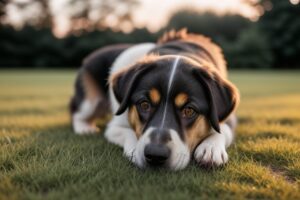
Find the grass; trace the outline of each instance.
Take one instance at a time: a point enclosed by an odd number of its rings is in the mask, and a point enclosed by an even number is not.
[[[231,72],[231,79],[239,86],[242,96],[242,100],[238,112],[240,121],[235,144],[229,148],[230,161],[224,168],[208,171],[192,165],[180,172],[171,172],[164,170],[139,170],[128,162],[122,155],[121,149],[106,142],[101,134],[93,136],[80,136],[74,135],[71,129],[67,109],[68,100],[72,92],[72,86],[75,75],[74,71],[51,71],[0,71],[0,199],[176,199],[300,199],[300,76],[300,72]]]

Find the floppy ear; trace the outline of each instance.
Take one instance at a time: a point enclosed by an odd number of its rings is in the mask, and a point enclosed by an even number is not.
[[[208,116],[212,127],[218,132],[220,133],[220,128],[219,123],[226,119],[235,109],[237,107],[239,99],[239,93],[236,87],[230,82],[224,79],[214,72],[210,73],[207,72],[202,69],[194,69],[194,74],[200,82],[201,82],[205,89],[206,95],[208,99],[210,108]]]
[[[130,67],[130,69],[119,73],[113,77],[111,82],[113,91],[116,98],[120,104],[120,106],[115,114],[118,115],[122,114],[126,109],[127,109],[129,100],[132,93],[136,87],[136,83],[142,75],[148,71],[150,69],[149,64],[137,64],[137,65]]]

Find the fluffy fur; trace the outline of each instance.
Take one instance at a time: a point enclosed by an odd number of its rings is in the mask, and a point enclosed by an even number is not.
[[[225,164],[228,160],[226,149],[233,141],[236,122],[234,113],[239,101],[239,94],[237,89],[227,78],[226,63],[220,48],[204,36],[189,33],[184,29],[177,32],[171,31],[165,34],[157,43],[146,43],[135,45],[120,45],[107,47],[99,50],[86,59],[75,84],[75,94],[71,101],[72,122],[75,133],[80,134],[94,133],[98,130],[94,122],[96,118],[111,110],[114,115],[106,128],[104,135],[108,141],[122,147],[125,155],[134,163],[141,168],[154,165],[162,166],[174,170],[179,170],[185,168],[192,158],[202,166],[219,166]],[[189,116],[182,114],[184,108],[190,109]],[[103,83],[103,79],[108,80],[109,88]],[[108,110],[107,101],[111,105]]]

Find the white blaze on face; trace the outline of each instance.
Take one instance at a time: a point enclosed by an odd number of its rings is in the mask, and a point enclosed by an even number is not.
[[[178,133],[174,130],[170,129],[169,131],[171,138],[171,140],[166,144],[165,144],[171,151],[171,155],[168,161],[167,162],[167,167],[173,170],[177,170],[184,169],[188,164],[190,160],[190,152],[187,146],[180,138]],[[151,143],[150,137],[151,133],[156,129],[152,127],[149,127],[145,132],[138,141],[135,151],[135,162],[138,166],[142,168],[146,166],[146,163],[144,154],[144,150],[146,145]],[[166,100],[165,107],[163,112],[163,116],[162,121],[160,128],[164,128],[166,117],[168,105],[167,102],[169,101],[169,97],[173,82],[174,82],[175,73],[178,67],[180,56],[177,56],[174,61],[173,66],[172,64],[168,83]]]
[[[171,70],[168,84],[166,100],[165,106],[164,110],[163,115],[161,126],[161,128],[163,128],[165,123],[166,116],[168,104],[167,103],[169,100],[169,94],[171,89],[175,74],[176,70],[177,69],[180,57],[178,56],[177,56],[171,68]]]

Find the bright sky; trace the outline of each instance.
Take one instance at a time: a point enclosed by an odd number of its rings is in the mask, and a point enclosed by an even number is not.
[[[252,7],[242,2],[247,0],[137,0],[140,4],[132,13],[134,17],[133,19],[136,26],[141,27],[147,26],[149,30],[153,31],[157,30],[166,24],[169,18],[172,13],[180,8],[185,7],[190,7],[197,10],[202,11],[212,11],[218,14],[231,13],[237,13],[249,18],[253,19],[257,19],[259,15],[258,11]],[[68,22],[67,17],[68,13],[74,12],[74,10],[69,10],[63,5],[70,0],[51,0],[51,5],[52,9],[55,14],[60,13],[57,15],[56,22],[57,26],[55,30],[56,33],[61,34],[67,30],[70,25]],[[16,23],[22,19],[22,16],[18,15],[18,11],[14,8],[9,8],[12,14],[10,16],[10,21],[16,22]],[[27,12],[28,15],[34,18],[38,9],[38,7],[33,7],[30,12]],[[101,0],[91,0],[94,4],[101,3]],[[16,0],[14,1],[25,2],[29,0]],[[81,8],[80,3],[77,7],[77,10]],[[296,1],[298,0],[291,0]]]
[[[185,7],[190,7],[197,10],[202,11],[212,11],[218,14],[223,14],[227,12],[233,13],[237,13],[249,18],[256,19],[260,14],[253,8],[242,2],[246,0],[140,0],[141,4],[141,8],[134,13],[136,24],[142,26],[145,24],[152,30],[156,30],[167,23],[169,15],[180,8]]]

